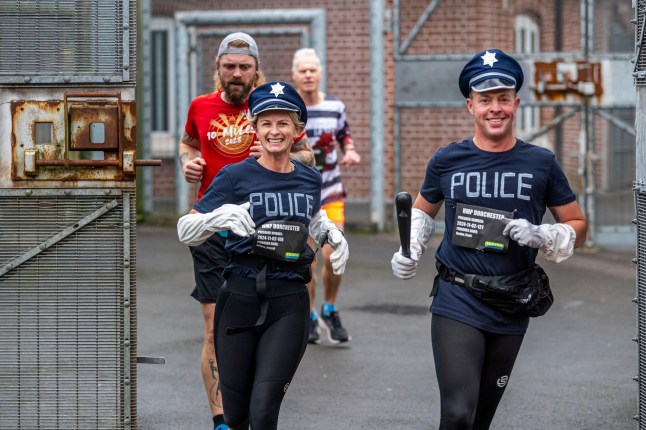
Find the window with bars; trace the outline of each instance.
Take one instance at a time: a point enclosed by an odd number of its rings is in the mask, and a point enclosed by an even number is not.
[[[533,18],[528,15],[518,15],[515,20],[515,52],[521,54],[535,54],[540,51],[539,46],[540,35],[538,24]],[[521,103],[516,116],[515,125],[517,134],[522,137],[530,135],[540,127],[540,108],[533,106],[525,106]]]
[[[174,44],[174,23],[172,19],[164,18],[152,18],[149,41],[150,53],[150,62],[149,75],[143,79],[149,83],[150,99],[149,113],[151,129],[151,146],[152,154],[157,157],[175,157],[176,110],[175,93],[176,86]],[[180,115],[187,115],[183,111]]]

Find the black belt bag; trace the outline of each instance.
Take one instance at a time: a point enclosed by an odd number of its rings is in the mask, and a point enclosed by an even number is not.
[[[486,276],[471,274],[461,275],[450,269],[438,261],[436,265],[438,272],[438,278],[464,287],[472,294],[486,304],[501,312],[514,315],[526,315],[530,317],[536,317],[544,315],[549,309],[553,303],[554,299],[549,283],[549,278],[539,265],[515,274],[503,276]]]

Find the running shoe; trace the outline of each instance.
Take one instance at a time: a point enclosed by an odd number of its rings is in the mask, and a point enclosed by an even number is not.
[[[220,424],[213,429],[216,430],[230,430],[230,428],[225,424]]]
[[[325,331],[330,342],[336,344],[350,341],[351,337],[343,326],[339,315],[338,311],[333,311],[327,316],[323,313],[323,308],[321,308],[321,312],[318,319],[320,327]]]
[[[310,317],[309,334],[308,343],[313,344],[320,344],[320,330],[318,326],[319,322],[318,324],[319,319],[313,320]]]

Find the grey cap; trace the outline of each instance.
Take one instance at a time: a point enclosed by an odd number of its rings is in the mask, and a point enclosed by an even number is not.
[[[219,57],[225,54],[244,54],[249,55],[259,60],[259,54],[257,45],[253,38],[249,35],[245,33],[241,32],[237,32],[228,35],[224,38],[219,47],[217,56]],[[229,44],[237,40],[243,41],[250,46],[247,48],[237,48],[229,47]]]

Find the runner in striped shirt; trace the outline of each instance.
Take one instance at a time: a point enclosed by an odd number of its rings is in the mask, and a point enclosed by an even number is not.
[[[321,196],[322,208],[326,210],[328,216],[342,231],[344,226],[344,204],[345,190],[341,180],[340,165],[351,166],[360,162],[361,158],[355,149],[347,122],[344,102],[336,97],[319,91],[322,69],[319,57],[313,49],[303,48],[295,52],[292,67],[294,85],[305,102],[308,111],[307,136],[314,152],[317,166],[322,175],[323,182]],[[310,326],[309,343],[320,344],[320,327],[324,330],[330,342],[334,344],[351,341],[351,337],[341,323],[336,303],[342,277],[333,273],[329,257],[333,250],[327,245],[322,248],[324,264],[322,268],[323,296],[325,301],[322,305],[320,319],[315,305],[316,269],[316,260],[312,265],[312,280],[308,285],[310,296]],[[341,151],[337,151],[337,143]]]

